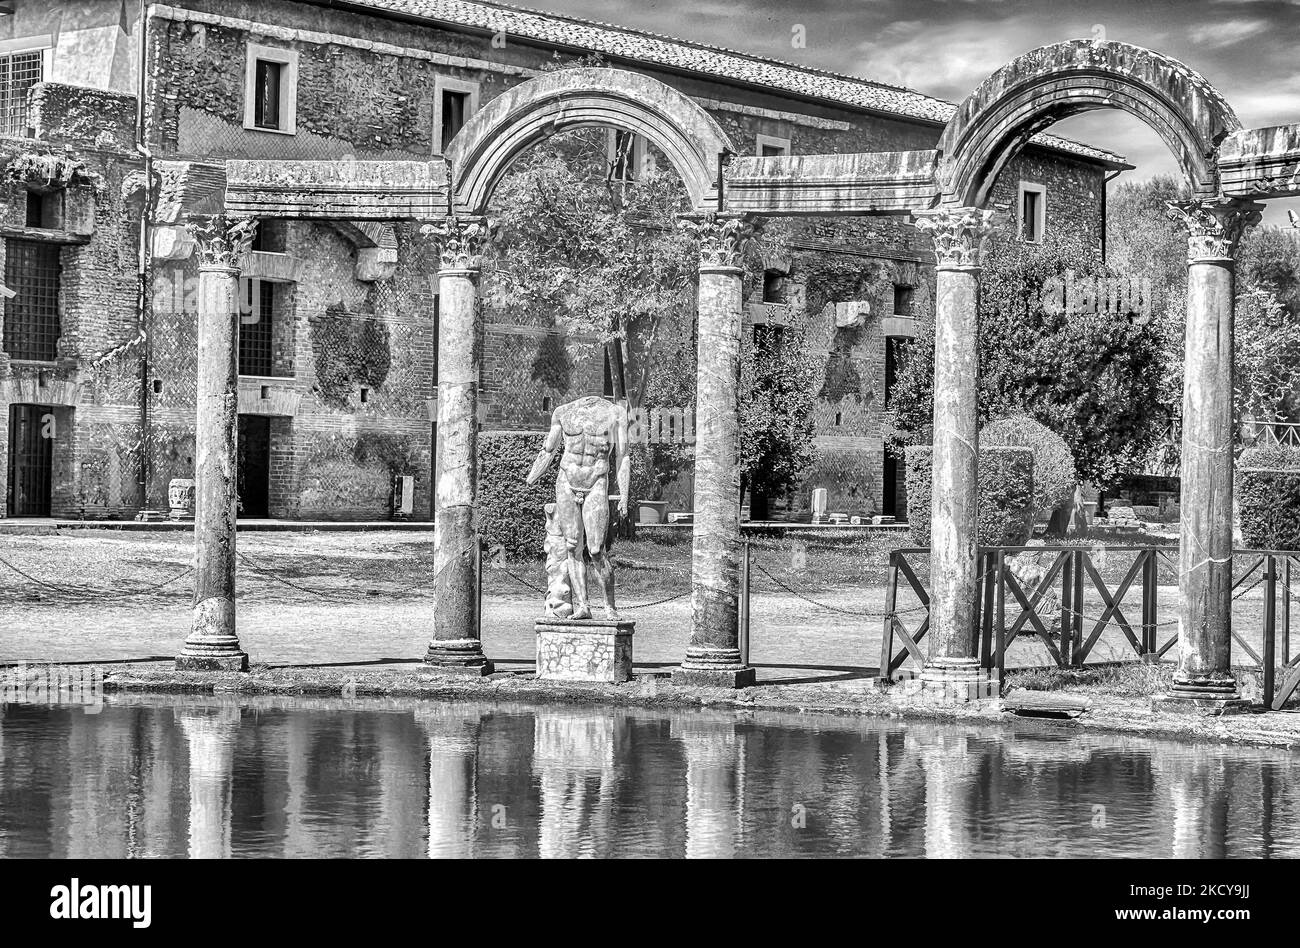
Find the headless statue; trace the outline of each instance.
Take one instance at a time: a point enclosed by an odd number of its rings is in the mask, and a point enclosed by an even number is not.
[[[527,484],[534,484],[550,467],[558,454],[560,461],[553,515],[548,513],[548,591],[545,615],[573,619],[591,619],[585,561],[589,556],[602,587],[606,620],[617,621],[613,568],[608,546],[610,473],[614,471],[618,487],[618,509],[621,516],[627,514],[630,482],[630,459],[628,439],[628,416],[626,408],[598,396],[586,396],[556,408],[548,436],[527,477]],[[564,556],[559,569],[551,568],[556,556],[562,536]]]

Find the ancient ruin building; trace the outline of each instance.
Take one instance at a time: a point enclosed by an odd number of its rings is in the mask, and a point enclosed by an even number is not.
[[[193,475],[195,393],[195,246],[182,227],[142,222],[167,220],[159,161],[239,158],[416,160],[441,153],[464,123],[497,95],[543,71],[589,59],[651,75],[691,96],[750,154],[771,156],[933,148],[954,106],[916,92],[613,26],[464,0],[373,0],[349,3],[278,0],[189,0],[141,5],[123,0],[19,1],[0,20],[0,224],[4,319],[0,353],[0,470],[6,516],[121,517],[168,510],[168,484]],[[309,520],[430,519],[437,372],[435,346],[438,306],[432,252],[410,226],[265,221],[247,263],[240,347],[240,490],[243,515]],[[789,226],[784,248],[750,278],[746,338],[771,326],[802,333],[827,357],[816,417],[821,459],[789,502],[792,513],[806,508],[813,488],[827,487],[831,509],[863,514],[900,512],[901,462],[886,456],[882,441],[897,345],[930,310],[934,280],[931,244],[898,217],[808,218]],[[1042,135],[1002,171],[994,196],[1018,218],[1014,239],[1037,243],[1071,232],[1102,252],[1106,176],[1128,166],[1113,153]],[[543,430],[552,408],[570,396],[530,370],[558,330],[495,321],[489,313],[485,341],[483,430]],[[645,145],[610,131],[611,155],[639,156]]]

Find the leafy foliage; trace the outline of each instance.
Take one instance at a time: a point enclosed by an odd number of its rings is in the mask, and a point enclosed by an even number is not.
[[[980,451],[978,474],[979,487],[978,542],[984,546],[1020,546],[1028,542],[1035,517],[1033,479],[1034,457],[1031,449],[1018,447],[996,447]],[[932,495],[932,449],[928,446],[907,446],[905,453],[907,499],[910,531],[916,544],[927,546],[931,543],[930,527]]]
[[[781,336],[762,336],[742,359],[739,404],[741,443],[742,482],[754,493],[766,496],[778,496],[790,491],[816,459],[814,411],[821,362],[813,357],[801,336],[789,330]]]
[[[1034,507],[1039,515],[1049,513],[1072,500],[1077,483],[1073,454],[1060,436],[1027,415],[1014,415],[991,422],[982,429],[979,436],[981,450],[993,447],[1026,447],[1033,452]]]
[[[1300,449],[1286,446],[1270,446],[1246,449],[1238,460],[1236,487],[1243,541],[1248,548],[1264,550],[1300,550]]]
[[[1072,452],[1078,478],[1105,485],[1142,460],[1163,429],[1159,398],[1159,363],[1164,343],[1158,322],[1141,314],[1078,313],[1043,304],[1047,281],[1115,276],[1113,271],[1092,262],[1084,247],[1066,242],[1032,248],[998,246],[983,273],[979,334],[979,413],[981,420],[1023,413],[1060,435]],[[906,348],[897,389],[897,413],[891,438],[906,445],[928,442],[933,411],[934,321],[922,320],[916,339]]]
[[[513,560],[532,560],[541,558],[545,539],[545,504],[554,501],[554,477],[544,477],[531,487],[524,482],[532,464],[544,442],[544,435],[523,433],[493,433],[480,436],[478,454],[478,529],[490,548],[500,545],[507,557]]]

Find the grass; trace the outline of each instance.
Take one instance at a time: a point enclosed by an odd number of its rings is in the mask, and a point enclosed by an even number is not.
[[[1148,697],[1165,692],[1171,685],[1175,667],[1172,663],[1151,664],[1130,662],[1122,664],[1105,664],[1093,668],[1071,669],[1047,668],[1026,669],[1009,672],[1005,680],[1005,689],[1019,688],[1031,691],[1080,691],[1125,697]]]

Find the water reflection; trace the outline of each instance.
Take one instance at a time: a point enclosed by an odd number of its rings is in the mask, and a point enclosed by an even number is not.
[[[270,698],[246,704],[177,698],[119,700],[92,714],[80,708],[6,704],[0,723],[0,857],[239,856],[535,857],[864,855],[945,858],[975,855],[1249,857],[1300,855],[1296,831],[1300,791],[1289,777],[1289,751],[1191,744],[1047,728],[989,729],[832,718],[491,705],[290,701]]]

